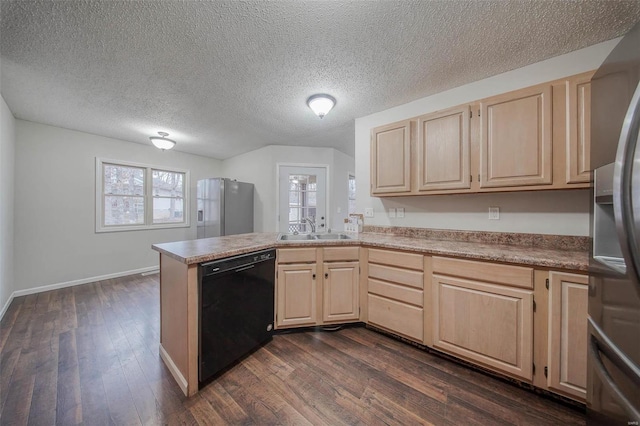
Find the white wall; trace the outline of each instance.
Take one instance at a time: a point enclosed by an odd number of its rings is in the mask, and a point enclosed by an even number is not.
[[[276,180],[278,163],[329,165],[329,178],[330,184],[328,197],[330,211],[329,216],[332,228],[342,230],[343,219],[346,215],[348,206],[348,173],[353,171],[355,166],[353,158],[331,148],[318,148],[283,146],[272,145],[241,155],[223,161],[223,176],[255,184],[255,212],[254,227],[256,232],[273,232],[277,230],[276,217],[277,213],[276,196],[278,190]],[[341,214],[337,212],[340,207]]]
[[[0,95],[0,319],[3,314],[7,303],[14,290],[14,268],[13,264],[14,254],[14,176],[15,142],[15,120],[4,99]]]
[[[191,206],[195,203],[195,188],[198,179],[218,176],[222,165],[219,160],[172,151],[161,151],[152,147],[16,119],[15,184],[15,290],[22,290],[153,267],[158,265],[158,253],[150,249],[153,243],[193,239],[196,235],[196,209],[191,210],[191,226],[186,228],[100,233],[95,233],[95,158],[99,157],[190,170],[190,184]]]
[[[365,224],[433,228],[571,235],[589,235],[589,190],[525,192],[514,193],[407,197],[383,199],[369,196],[370,178],[370,132],[371,128],[510,91],[596,69],[620,40],[615,39],[472,83],[357,119],[355,123],[356,180],[358,189],[357,206],[359,212],[363,212],[365,207],[374,207],[375,218],[366,218]],[[404,219],[390,219],[385,212],[392,207],[404,207],[407,213]],[[488,206],[500,206],[500,221],[488,221]]]

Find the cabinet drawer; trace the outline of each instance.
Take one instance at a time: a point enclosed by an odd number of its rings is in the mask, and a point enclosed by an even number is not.
[[[424,298],[424,294],[422,290],[380,281],[373,279],[368,279],[368,292],[374,294],[421,307],[423,307]]]
[[[323,248],[323,260],[326,262],[340,261],[359,260],[359,247],[356,246],[352,247],[327,247]]]
[[[368,298],[368,322],[374,325],[377,325],[390,331],[398,333],[417,341],[422,342],[423,338],[423,309],[374,295],[369,293]]]
[[[438,257],[433,256],[432,261],[433,273],[440,273],[444,275],[460,277],[493,283],[507,285],[529,289],[533,289],[533,268],[473,261],[467,260]]]
[[[279,264],[286,263],[316,263],[316,248],[287,248],[285,249],[277,249],[277,259]]]
[[[369,277],[391,282],[405,285],[416,288],[423,289],[424,285],[423,278],[424,274],[421,272],[374,264],[369,264],[368,269]]]
[[[423,271],[424,267],[424,257],[421,255],[396,251],[373,249],[369,249],[368,254],[369,263],[375,263],[389,265],[402,265],[403,268],[413,269]]]

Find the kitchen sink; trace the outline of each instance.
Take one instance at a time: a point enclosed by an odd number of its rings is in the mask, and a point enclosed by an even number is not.
[[[328,233],[324,234],[317,234],[315,235],[316,239],[323,240],[347,239],[352,239],[352,237],[348,235],[341,233]]]
[[[278,241],[296,241],[319,240],[343,240],[352,239],[352,237],[346,234],[342,233],[329,233],[295,234],[284,234],[282,233],[278,235]]]
[[[278,236],[278,240],[283,241],[293,241],[312,240],[316,240],[315,235],[309,234],[281,234]]]

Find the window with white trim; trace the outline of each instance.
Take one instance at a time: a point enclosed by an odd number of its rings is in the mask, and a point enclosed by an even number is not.
[[[96,158],[96,232],[102,232],[181,227],[189,227],[188,201],[189,175],[187,171],[127,162],[102,159]]]
[[[356,180],[355,175],[349,173],[348,180],[348,214],[356,214]]]

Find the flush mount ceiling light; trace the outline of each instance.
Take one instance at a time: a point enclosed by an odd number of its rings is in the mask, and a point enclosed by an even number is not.
[[[334,106],[336,102],[335,98],[329,95],[325,94],[317,94],[308,98],[307,103],[310,108],[318,117],[322,119]]]
[[[169,134],[165,132],[157,132],[161,137],[153,136],[149,138],[154,146],[162,150],[167,150],[172,149],[176,145],[175,141],[166,138]]]

